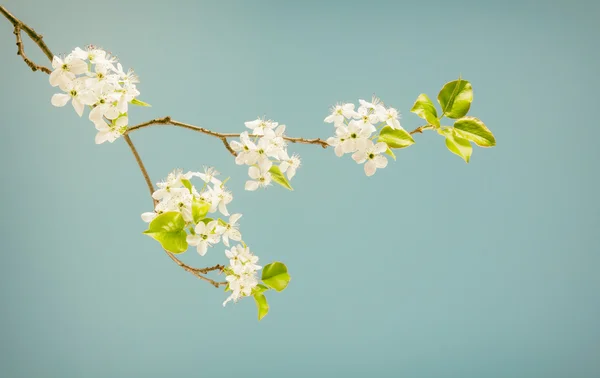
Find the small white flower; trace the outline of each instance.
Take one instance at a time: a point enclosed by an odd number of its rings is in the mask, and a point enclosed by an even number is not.
[[[385,168],[388,162],[386,157],[380,155],[385,152],[388,147],[386,143],[382,142],[375,144],[369,140],[367,145],[364,150],[360,150],[354,153],[352,157],[356,162],[360,164],[365,162],[364,169],[367,176],[372,176],[376,172],[377,168]]]
[[[222,181],[216,178],[220,173],[217,170],[212,167],[206,167],[205,165],[204,169],[204,173],[198,173],[194,174],[201,179],[206,183],[211,183],[215,185],[221,185]]]
[[[248,173],[252,180],[248,180],[245,185],[245,190],[253,191],[261,187],[263,188],[269,185],[271,181],[271,175],[269,171],[273,163],[268,160],[264,160],[258,163],[258,166],[250,166]]]
[[[229,248],[229,239],[237,241],[241,241],[242,236],[239,230],[239,225],[237,222],[242,216],[242,214],[232,214],[229,219],[229,222],[224,225],[222,231],[222,239],[224,244]]]
[[[233,200],[233,195],[222,185],[213,185],[213,187],[207,186],[207,191],[202,195],[206,200],[211,203],[211,207],[210,212],[214,212],[218,209],[224,216],[230,216],[226,206]]]
[[[101,144],[107,141],[111,143],[120,137],[127,128],[128,122],[128,117],[124,116],[119,118],[110,124],[107,123],[103,120],[98,121],[94,122],[95,126],[98,131],[95,137],[95,144]]]
[[[85,105],[93,105],[96,101],[96,96],[90,91],[86,89],[84,83],[79,79],[61,83],[61,88],[65,93],[58,93],[53,95],[51,99],[52,106],[64,107],[70,99],[76,112],[80,116],[82,116]]]
[[[369,109],[365,107],[361,107],[358,112],[359,116],[358,120],[354,120],[350,123],[359,123],[362,128],[370,130],[372,132],[376,131],[375,123],[376,125],[379,121],[379,117]]]
[[[360,120],[352,120],[347,127],[341,127],[337,129],[341,132],[338,135],[340,139],[344,139],[341,145],[342,151],[345,153],[350,153],[359,150],[363,150],[366,146],[370,136],[374,130],[371,127],[363,125]]]
[[[232,141],[230,144],[233,150],[237,152],[237,155],[235,160],[236,164],[241,165],[245,164],[252,165],[256,163],[258,159],[257,146],[251,141],[247,131],[240,134],[240,142],[236,141]]]
[[[87,64],[82,60],[68,55],[64,60],[54,55],[52,63],[53,71],[50,75],[49,80],[51,85],[54,87],[67,83],[75,79],[77,75],[87,72],[88,68]]]
[[[349,119],[353,118],[357,116],[357,114],[354,109],[355,105],[351,103],[347,103],[343,104],[338,104],[331,109],[331,114],[324,119],[324,122],[328,123],[332,123],[336,126],[344,125],[345,119]]]
[[[382,107],[378,109],[377,116],[381,122],[386,122],[388,126],[394,129],[400,129],[401,127],[399,120],[399,112],[394,108],[390,108],[386,109]]]
[[[265,120],[258,118],[257,120],[245,122],[245,126],[252,129],[252,134],[259,136],[265,135],[265,131],[270,129],[271,130],[277,127],[278,123],[270,120]]]
[[[297,168],[299,168],[301,161],[299,155],[295,154],[291,157],[288,156],[286,151],[285,155],[282,159],[282,161],[279,166],[281,172],[286,174],[289,180],[293,178],[296,173]]]
[[[217,226],[217,221],[212,221],[207,224],[201,221],[195,226],[195,235],[188,235],[186,239],[189,245],[198,247],[197,248],[198,253],[202,256],[206,254],[208,247],[219,242],[220,237],[218,233],[214,232]]]
[[[371,102],[368,102],[362,99],[359,100],[360,105],[358,111],[360,113],[364,112],[366,110],[375,113],[384,107],[382,101],[378,98],[374,96],[373,95]]]

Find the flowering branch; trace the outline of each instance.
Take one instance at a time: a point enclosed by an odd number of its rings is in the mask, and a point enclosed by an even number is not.
[[[28,58],[25,53],[23,43],[21,36],[21,31],[25,31],[27,35],[31,38],[47,57],[52,61],[54,56],[43,40],[43,36],[39,34],[32,28],[17,18],[2,6],[0,4],[0,11],[14,26],[14,33],[16,37],[16,44],[18,48],[17,54],[21,56],[26,64],[34,71],[41,71],[50,75],[52,71],[46,67],[35,63]],[[224,268],[221,264],[212,267],[202,268],[195,268],[183,263],[170,252],[165,250],[168,256],[176,263],[185,270],[191,273],[197,277],[208,282],[215,287],[226,284],[226,282],[218,282],[201,275],[217,270],[222,272]],[[128,135],[124,135],[125,140],[131,150],[149,189],[151,196],[154,191],[154,187],[145,167],[133,143]],[[155,205],[159,202],[153,199]]]
[[[242,135],[239,133],[220,133],[202,127],[189,124],[173,120],[170,116],[166,116],[166,117],[154,119],[128,128],[123,135],[126,135],[134,131],[144,128],[156,125],[170,125],[198,132],[221,139],[226,148],[233,156],[237,156],[237,154],[232,148],[227,139],[230,138],[238,138]],[[326,149],[329,146],[327,142],[318,138],[313,139],[295,138],[283,136],[284,140],[294,143],[311,144],[319,145]],[[257,137],[257,135],[248,135],[251,137]]]
[[[212,267],[200,268],[194,268],[184,263],[173,255],[174,254],[164,249],[168,256],[177,264],[185,270],[191,273],[195,276],[210,283],[211,284],[216,287],[226,284],[226,282],[217,282],[201,275],[201,274],[206,274],[211,271],[218,270],[222,272],[225,266],[217,265]],[[133,143],[128,135],[124,135],[124,139],[130,148],[148,186],[155,208],[158,203],[152,196],[155,191],[154,187],[150,179],[146,169]]]
[[[362,164],[366,175],[371,176],[389,164],[386,155],[396,159],[393,150],[407,148],[415,143],[412,135],[432,129],[445,138],[447,148],[468,163],[472,153],[472,143],[481,147],[495,146],[495,137],[481,120],[467,115],[473,96],[471,84],[460,78],[445,84],[437,97],[442,110],[439,117],[436,107],[426,94],[419,95],[411,110],[427,123],[409,132],[400,125],[400,112],[394,108],[385,106],[376,96],[371,101],[359,100],[360,106],[355,110],[354,103],[342,103],[334,106],[324,122],[333,124],[336,134],[326,140],[318,138],[310,139],[285,136],[286,126],[263,118],[244,123],[249,130],[239,133],[221,133],[198,126],[177,121],[167,116],[129,127],[129,105],[151,106],[137,98],[140,94],[136,85],[140,81],[132,70],[125,71],[116,58],[102,49],[91,45],[84,50],[78,47],[65,57],[54,56],[38,34],[0,5],[0,12],[13,24],[18,54],[33,71],[41,71],[49,75],[49,83],[63,92],[52,95],[51,103],[57,107],[64,107],[69,101],[79,116],[83,116],[86,106],[90,108],[89,117],[98,132],[95,138],[96,144],[111,143],[123,136],[137,163],[153,200],[153,211],[141,214],[141,219],[149,224],[145,234],[158,241],[169,258],[186,271],[216,287],[225,286],[230,295],[223,304],[251,295],[256,301],[259,320],[266,315],[269,309],[264,292],[268,290],[283,291],[291,280],[286,267],[282,262],[273,262],[263,267],[258,265],[258,257],[252,253],[242,238],[238,222],[243,214],[230,214],[227,207],[234,197],[225,186],[228,178],[221,182],[215,169],[205,167],[204,173],[175,170],[155,187],[129,134],[135,131],[152,126],[170,125],[194,131],[219,139],[238,165],[247,165],[250,180],[246,181],[245,189],[251,191],[267,187],[274,183],[293,191],[290,183],[301,163],[298,154],[288,155],[287,147],[289,143],[311,144],[326,148],[331,146],[338,157],[349,154],[356,163]],[[221,242],[228,248],[225,252],[230,264],[196,269],[184,263],[175,255],[187,251],[191,245],[196,248],[200,256],[204,256],[208,250]],[[35,63],[25,55],[22,37],[22,30],[32,39],[53,64],[51,69]],[[219,282],[205,276],[210,272],[225,273],[226,281]],[[453,126],[442,126],[441,121],[444,117],[455,120]],[[191,181],[200,177],[202,186],[197,189]],[[262,268],[260,282],[257,273]],[[231,241],[239,242],[234,246],[230,246]]]

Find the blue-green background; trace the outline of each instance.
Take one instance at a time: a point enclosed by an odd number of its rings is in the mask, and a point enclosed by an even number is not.
[[[194,171],[211,164],[228,176],[235,198],[229,209],[243,213],[242,228],[246,240],[263,263],[281,259],[289,266],[293,279],[286,293],[270,293],[271,313],[259,323],[252,299],[221,308],[225,295],[173,265],[155,241],[141,234],[145,226],[138,216],[151,208],[146,186],[124,141],[95,146],[93,124],[78,118],[72,108],[52,108],[47,75],[30,72],[17,55],[10,23],[0,19],[0,124],[1,225],[0,296],[0,377],[294,377],[327,376],[364,377],[600,377],[600,274],[598,171],[599,3],[578,1],[545,2],[499,1],[488,2],[214,1],[18,1],[3,2],[9,10],[43,34],[55,54],[92,43],[108,48],[141,76],[141,98],[154,106],[131,111],[132,124],[164,115],[224,132],[243,131],[243,122],[263,115],[288,125],[288,135],[326,138],[333,127],[322,122],[332,104],[377,95],[403,112],[402,124],[409,130],[422,123],[408,110],[420,92],[435,97],[443,84],[461,75],[473,83],[475,96],[471,112],[493,129],[499,143],[494,149],[475,149],[470,165],[448,152],[441,137],[432,132],[416,136],[417,144],[398,153],[398,160],[368,179],[348,155],[342,159],[316,146],[289,146],[304,158],[291,193],[277,186],[254,194],[243,190],[247,169],[236,165],[218,140],[177,128],[153,128],[131,135],[155,182],[176,167]],[[183,259],[197,267],[225,261],[221,247],[202,258],[191,250]],[[27,52],[37,60],[44,59],[27,40]]]

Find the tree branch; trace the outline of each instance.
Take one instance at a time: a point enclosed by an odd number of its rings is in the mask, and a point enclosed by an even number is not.
[[[34,71],[39,70],[47,74],[53,72],[48,68],[34,63],[25,55],[23,44],[21,37],[21,31],[25,31],[28,35],[36,44],[48,58],[51,62],[54,56],[42,39],[42,35],[38,34],[30,27],[22,22],[0,5],[0,13],[6,17],[13,25],[18,48],[18,53],[23,59],[26,64]],[[200,268],[194,268],[184,263],[177,258],[170,252],[165,250],[167,254],[171,259],[185,270],[216,287],[227,284],[227,282],[217,282],[209,278],[202,275],[217,270],[221,273],[225,267],[221,265],[217,265],[212,267]],[[154,187],[146,169],[133,143],[128,135],[124,135],[125,140],[133,154],[148,187],[151,197],[154,191]],[[223,140],[227,147],[231,148],[225,138]],[[154,206],[158,203],[153,198]],[[231,150],[232,154],[235,151]]]
[[[34,72],[39,70],[47,74],[51,74],[51,69],[41,65],[36,64],[32,60],[28,58],[24,51],[24,45],[21,36],[21,31],[24,31],[46,56],[52,62],[54,56],[43,40],[43,36],[39,34],[33,29],[15,17],[2,6],[0,4],[0,13],[6,17],[14,26],[13,34],[15,34],[17,48],[18,46],[17,55],[21,56],[24,61]]]
[[[237,155],[228,142],[228,138],[235,138],[240,137],[240,133],[220,133],[201,127],[173,120],[167,115],[166,117],[154,119],[131,127],[123,134],[124,139],[132,152],[146,183],[151,196],[154,192],[154,187],[146,169],[133,143],[128,134],[134,131],[155,125],[170,125],[187,129],[215,137],[221,140],[226,148],[233,156]],[[36,64],[25,55],[23,42],[21,36],[21,31],[24,31],[46,56],[51,62],[53,59],[53,54],[43,40],[43,36],[17,18],[0,5],[0,13],[6,17],[13,25],[16,38],[16,43],[18,50],[17,54],[21,56],[25,63],[34,71],[41,71],[47,74],[52,73],[51,69],[41,65]],[[166,250],[166,254],[178,265],[198,278],[203,280],[218,288],[220,286],[226,285],[228,282],[217,282],[203,275],[213,271],[223,272],[224,266],[220,265],[204,268],[194,268],[184,263],[180,260],[172,253]],[[308,139],[296,137],[282,137],[286,140],[292,143],[311,144],[318,145],[324,148],[329,147],[328,143],[320,138]],[[430,124],[418,127],[409,134],[421,133],[425,130],[432,127]],[[158,202],[153,199],[154,207]]]
[[[131,127],[125,132],[125,135],[135,131],[141,129],[156,125],[170,125],[198,132],[221,139],[226,148],[233,156],[238,156],[227,141],[228,138],[233,138],[240,137],[240,133],[220,133],[202,127],[189,124],[173,120],[170,116],[164,116],[166,117],[154,119]],[[292,143],[314,144],[326,148],[329,146],[327,142],[318,138],[312,139],[285,137],[282,138]]]
[[[172,260],[185,270],[191,273],[197,277],[208,282],[218,288],[220,284],[225,286],[226,282],[217,282],[202,275],[199,273],[205,274],[211,271],[219,270],[221,273],[225,266],[220,265],[204,268],[194,268],[184,263],[176,257],[171,252],[164,250]],[[132,141],[128,135],[124,135],[124,139],[132,152],[136,161],[149,189],[150,195],[153,200],[153,205],[156,206],[157,202],[152,196],[154,192],[154,187],[140,156]]]

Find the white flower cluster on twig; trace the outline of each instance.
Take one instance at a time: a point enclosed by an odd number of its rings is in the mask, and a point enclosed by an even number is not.
[[[55,106],[60,107],[65,106],[70,100],[78,116],[83,116],[85,105],[90,107],[89,119],[93,122],[98,132],[94,141],[98,144],[108,141],[112,143],[126,131],[128,124],[128,103],[148,106],[144,103],[135,99],[140,93],[135,86],[139,81],[137,76],[131,69],[125,72],[121,64],[117,62],[117,58],[96,46],[90,45],[84,50],[78,47],[69,54],[63,58],[54,55],[52,63],[53,70],[50,75],[49,80],[51,85],[59,88],[65,93],[57,93],[52,96],[51,103]]]
[[[372,101],[359,100],[360,106],[355,111],[355,105],[351,103],[339,104],[332,108],[332,113],[323,120],[327,123],[333,123],[336,129],[334,137],[328,138],[327,142],[334,147],[335,154],[339,157],[352,152],[352,158],[359,164],[365,163],[364,169],[367,176],[372,176],[378,168],[385,168],[388,162],[386,157],[382,155],[388,150],[388,145],[384,142],[375,143],[373,140],[379,136],[375,133],[386,126],[396,129],[402,129],[399,120],[399,112],[393,108],[386,108],[380,100],[374,97]]]

